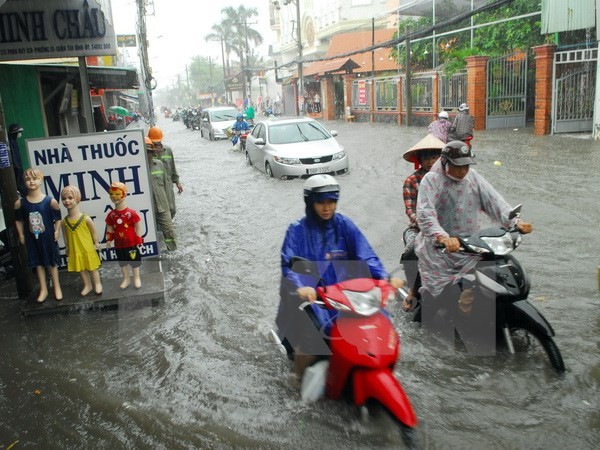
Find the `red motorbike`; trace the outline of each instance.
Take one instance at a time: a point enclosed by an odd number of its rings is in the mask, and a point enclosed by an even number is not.
[[[399,355],[400,343],[399,337],[387,315],[382,312],[388,300],[396,297],[397,291],[385,280],[378,280],[367,278],[358,278],[316,288],[319,298],[314,304],[324,308],[338,310],[338,315],[327,338],[331,355],[326,362],[321,360],[306,370],[302,383],[302,391],[303,399],[307,375],[313,366],[321,365],[325,373],[325,382],[324,391],[325,397],[336,400],[348,395],[355,405],[360,406],[366,405],[369,411],[384,411],[398,425],[406,444],[416,439],[412,432],[417,425],[417,419],[408,397],[393,373]],[[308,303],[304,303],[301,308],[307,307]]]

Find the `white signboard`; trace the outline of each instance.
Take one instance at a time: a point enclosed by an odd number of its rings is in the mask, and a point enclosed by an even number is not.
[[[117,181],[125,183],[128,188],[127,207],[136,210],[141,217],[144,243],[140,249],[142,257],[158,255],[157,239],[151,189],[148,171],[143,130],[133,129],[72,136],[26,140],[27,149],[30,165],[41,170],[44,176],[43,188],[47,195],[54,197],[60,204],[63,219],[67,212],[60,199],[60,192],[64,186],[73,185],[79,188],[82,196],[80,207],[81,211],[93,219],[102,246],[101,261],[116,261],[116,253],[113,246],[107,250],[105,246],[106,223],[105,218],[114,205],[109,198],[108,190],[111,183]],[[61,235],[60,246],[62,258],[61,267],[66,265],[64,254],[64,242]]]
[[[7,0],[0,8],[0,61],[88,56],[116,55],[116,37],[113,25],[110,0]]]

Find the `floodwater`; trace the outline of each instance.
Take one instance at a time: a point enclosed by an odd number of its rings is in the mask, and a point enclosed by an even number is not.
[[[177,122],[159,119],[167,144],[172,145],[184,189],[175,219],[179,249],[164,258],[166,289],[164,304],[132,311],[109,310],[23,318],[12,281],[3,284],[0,311],[0,448],[69,448],[397,448],[403,446],[396,430],[362,416],[351,404],[323,400],[313,404],[302,403],[292,381],[290,362],[268,340],[278,301],[279,251],[287,224],[303,215],[302,180],[277,181],[247,166],[242,154],[231,152],[229,141],[209,142]],[[600,302],[596,275],[600,256],[598,225],[600,221],[600,143],[588,139],[556,136],[534,137],[530,129],[477,132],[474,142],[479,170],[511,204],[523,203],[523,217],[536,227],[514,254],[531,274],[533,302],[552,324],[567,367],[566,374],[556,375],[543,355],[472,356],[459,348],[452,354],[439,354],[426,346],[422,331],[393,303],[389,308],[401,337],[401,356],[396,371],[420,418],[420,435],[425,448],[598,448],[600,443],[599,386]],[[339,177],[342,189],[338,210],[350,216],[362,229],[390,272],[397,267],[402,248],[401,234],[406,224],[401,192],[402,182],[412,169],[401,153],[424,136],[424,129],[378,124],[324,122],[329,129],[336,129],[351,158],[351,174]]]

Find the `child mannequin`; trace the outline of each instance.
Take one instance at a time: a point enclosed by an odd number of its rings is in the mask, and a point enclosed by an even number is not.
[[[53,198],[44,194],[40,188],[43,181],[43,174],[39,169],[31,168],[24,171],[23,177],[27,191],[26,195],[15,202],[15,223],[20,242],[27,246],[28,259],[30,268],[35,268],[40,287],[40,291],[36,302],[41,303],[46,300],[48,293],[46,278],[46,268],[48,268],[51,275],[55,299],[59,301],[64,299],[59,281],[58,268],[60,256],[57,242],[61,218],[59,203]]]
[[[110,185],[109,192],[111,200],[115,206],[107,215],[105,221],[107,225],[106,238],[106,245],[108,249],[112,244],[113,240],[122,274],[122,281],[120,285],[120,289],[126,289],[130,283],[130,275],[129,266],[132,266],[134,285],[137,289],[141,287],[141,283],[139,267],[141,266],[141,255],[137,246],[143,243],[142,235],[141,219],[137,212],[127,207],[126,204],[127,188],[125,184],[120,182],[114,182]]]
[[[102,286],[98,269],[101,263],[97,251],[100,247],[93,221],[90,217],[80,212],[79,204],[81,200],[81,194],[78,188],[74,186],[67,186],[61,190],[61,200],[68,212],[62,223],[63,234],[65,241],[69,272],[79,272],[83,282],[83,288],[80,295],[85,296],[93,290],[99,296],[102,292]]]

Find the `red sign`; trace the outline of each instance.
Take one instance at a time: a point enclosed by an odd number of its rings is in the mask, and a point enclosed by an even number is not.
[[[358,95],[359,105],[366,105],[367,103],[366,86],[366,82],[364,81],[359,81],[358,84]]]

